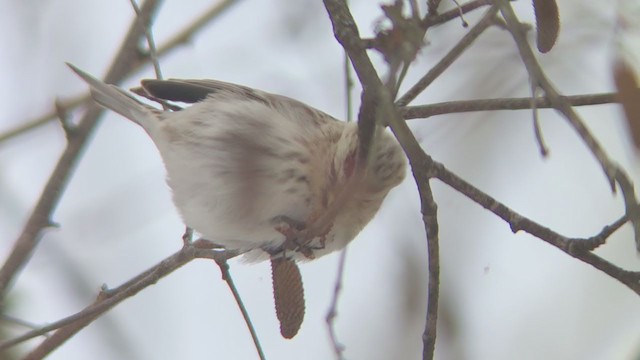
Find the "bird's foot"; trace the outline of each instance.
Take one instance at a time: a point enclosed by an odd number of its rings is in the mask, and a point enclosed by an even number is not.
[[[309,233],[306,223],[302,221],[290,218],[286,216],[277,216],[272,219],[272,222],[276,224],[275,229],[285,236],[285,240],[281,247],[278,250],[282,252],[291,251],[299,252],[309,259],[314,259],[314,250],[318,250],[324,248],[324,241],[323,236],[320,240],[320,246],[315,246],[310,243],[313,241],[314,236]]]

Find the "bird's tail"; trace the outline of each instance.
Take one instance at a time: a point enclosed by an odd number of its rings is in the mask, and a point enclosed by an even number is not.
[[[158,110],[142,103],[131,96],[128,93],[114,85],[107,84],[85,72],[70,63],[66,64],[90,86],[93,99],[99,104],[104,107],[114,111],[132,121],[140,125],[149,133],[157,124],[158,120],[157,116]]]

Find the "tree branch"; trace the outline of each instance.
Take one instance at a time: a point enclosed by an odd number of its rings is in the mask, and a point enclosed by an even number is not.
[[[222,274],[222,278],[228,286],[241,313],[253,340],[258,355],[261,360],[266,360],[266,357],[264,353],[255,329],[246,308],[230,274],[228,262],[226,256],[215,260]]]
[[[70,316],[45,326],[35,329],[15,338],[0,342],[0,351],[35,337],[46,334],[54,330],[58,330],[31,353],[32,359],[39,359],[52,351],[73,335],[88,325],[104,313],[111,309],[124,300],[135,295],[145,288],[154,284],[159,280],[196,258],[212,259],[216,261],[225,261],[239,254],[225,251],[218,251],[200,248],[196,242],[184,247],[179,251],[163,260],[154,266],[114,289],[102,289],[95,302],[79,312]]]
[[[517,46],[519,53],[532,82],[543,89],[553,108],[562,113],[586,144],[600,164],[614,192],[616,182],[620,187],[623,193],[623,197],[627,214],[633,225],[637,248],[640,252],[640,211],[633,184],[624,171],[610,159],[604,150],[566,99],[562,97],[544,73],[528,43],[519,21],[508,0],[496,0],[507,26]]]
[[[344,0],[325,0],[324,3],[332,23],[335,37],[343,47],[352,62],[355,72],[363,88],[362,99],[358,119],[359,141],[359,159],[367,158],[369,148],[373,138],[376,121],[379,117],[379,105],[385,103],[384,101],[380,102],[380,91],[384,86],[368,56],[366,49],[365,44],[360,37],[358,28]]]
[[[189,41],[197,32],[201,30],[214,19],[240,0],[225,0],[215,4],[189,25],[157,49],[157,54],[159,58],[169,53],[173,50]],[[54,110],[26,122],[0,135],[0,143],[4,142],[12,138],[44,125],[53,120],[58,116],[58,112]],[[63,108],[68,111],[73,109],[88,101],[90,97],[89,93],[83,94],[62,102]],[[123,79],[128,77],[150,61],[149,54],[145,54],[140,56],[139,60],[132,64],[129,70]]]
[[[136,14],[136,18],[140,21],[140,25],[144,28],[144,34],[147,41],[148,51],[148,56],[151,63],[154,69],[156,75],[156,79],[161,80],[163,79],[162,71],[161,70],[157,55],[157,51],[153,34],[151,27],[151,17],[145,17],[135,0],[129,0]]]
[[[355,71],[363,87],[363,100],[361,106],[358,126],[362,123],[375,126],[375,118],[371,120],[371,115],[388,120],[397,138],[401,137],[409,141],[404,143],[400,142],[408,156],[414,175],[415,180],[420,190],[424,222],[427,229],[427,239],[429,254],[429,302],[427,306],[427,323],[423,340],[424,346],[423,355],[425,359],[432,359],[437,331],[437,316],[439,289],[439,268],[437,210],[429,186],[429,175],[424,169],[418,157],[411,156],[417,151],[423,152],[412,134],[408,137],[402,132],[409,131],[405,123],[400,117],[389,92],[378,76],[366,52],[365,46],[359,36],[357,27],[345,2],[340,0],[323,0],[332,22],[335,36],[349,56],[354,66]]]
[[[99,117],[103,110],[94,105],[89,107],[70,138],[67,146],[46,185],[40,198],[26,224],[23,231],[14,244],[10,254],[0,271],[0,301],[3,299],[15,277],[31,256],[40,239],[43,230],[52,223],[50,217],[60,199],[83,150],[95,128]],[[116,83],[122,80],[127,73],[131,62],[139,60],[138,43],[144,31],[135,18],[125,39],[105,78],[106,83]],[[145,17],[150,17],[159,8],[160,0],[147,0],[140,9]]]
[[[432,116],[455,113],[482,111],[509,110],[518,110],[531,109],[531,98],[501,98],[497,99],[486,99],[454,101],[414,106],[407,106],[400,109],[403,118],[408,119],[427,118]],[[616,93],[602,93],[600,94],[590,94],[567,96],[562,97],[573,106],[599,105],[619,102]],[[539,97],[535,99],[535,108],[554,108],[549,98],[545,97]]]
[[[413,100],[423,91],[449,67],[493,22],[498,9],[493,5],[485,14],[479,22],[465,34],[461,40],[457,42],[453,48],[424,76],[409,90],[401,98],[396,101],[396,106],[404,106]]]
[[[588,239],[571,239],[533,221],[525,217],[483,192],[445,168],[443,164],[437,162],[425,154],[424,160],[428,167],[434,170],[434,176],[443,182],[507,222],[513,232],[524,231],[554,246],[569,255],[593,266],[624,284],[640,296],[640,276],[636,273],[622,269],[590,252],[594,243],[603,243],[606,238],[625,223],[626,216],[606,227],[597,235]],[[589,246],[584,246],[585,240]]]
[[[339,342],[335,328],[335,320],[337,316],[337,309],[338,299],[342,288],[342,284],[346,259],[347,250],[346,248],[341,251],[340,255],[338,268],[334,288],[333,294],[329,310],[325,318],[327,325],[330,339],[336,359],[340,360],[344,360],[344,356],[343,354],[345,347]]]
[[[439,1],[428,0],[428,14],[420,21],[423,28],[427,29],[430,27],[450,21],[467,13],[485,6],[493,4],[493,0],[475,0],[471,1],[453,9],[440,14],[437,13],[437,4],[436,8],[432,9],[431,3],[434,2],[438,4],[441,2]]]
[[[427,236],[428,266],[428,289],[426,321],[422,339],[423,341],[423,360],[433,359],[435,351],[439,302],[439,283],[440,279],[439,248],[439,226],[437,216],[437,205],[434,199],[428,175],[428,168],[411,166],[417,184],[421,200],[421,210]]]
[[[391,129],[403,148],[409,160],[415,181],[418,187],[421,203],[421,210],[427,238],[428,262],[429,272],[426,321],[423,336],[423,360],[433,359],[437,334],[437,325],[439,294],[439,226],[437,218],[437,205],[434,199],[429,181],[434,175],[433,162],[429,162],[430,157],[426,155],[405,121],[399,116],[391,116],[389,124]]]
[[[28,120],[12,129],[8,130],[0,135],[0,143],[6,142],[8,140],[23,134],[29,131],[37,128],[57,118],[61,108],[67,111],[71,110],[88,101],[90,98],[89,93],[74,97],[65,101],[58,101],[54,102],[53,110],[34,119]]]

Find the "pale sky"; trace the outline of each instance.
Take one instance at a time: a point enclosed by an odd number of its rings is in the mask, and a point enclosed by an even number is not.
[[[441,326],[436,359],[631,359],[640,353],[640,301],[632,291],[599,271],[524,233],[512,234],[506,223],[438,181],[432,182],[439,207],[441,252]],[[180,249],[183,225],[171,201],[160,156],[146,134],[135,125],[109,112],[99,126],[52,218],[61,227],[46,231],[38,249],[10,294],[9,314],[40,325],[68,316],[91,303],[102,285],[117,286]],[[567,236],[589,237],[624,213],[621,197],[612,195],[601,169],[572,128],[552,111],[541,110],[542,133],[551,152],[549,159],[540,158],[529,111],[469,113],[409,121],[413,131],[427,152],[462,177],[524,215]],[[345,115],[343,56],[320,1],[243,1],[203,30],[193,40],[160,60],[165,77],[219,79],[293,97],[343,119]],[[389,195],[381,211],[349,247],[343,290],[338,309],[337,332],[347,359],[420,359],[426,304],[426,243],[416,188],[411,175]],[[53,353],[49,359],[258,359],[248,331],[215,263],[199,260],[189,264],[116,307]],[[77,1],[19,2],[0,0],[0,97],[6,101],[0,114],[0,133],[51,110],[55,97],[64,99],[87,90],[85,85],[63,63],[70,62],[99,77],[104,74],[134,14],[128,1]],[[338,254],[301,265],[308,310],[299,334],[291,341],[280,336],[272,298],[269,265],[231,262],[231,270],[269,359],[333,359],[324,318],[331,304]],[[614,40],[615,12],[607,2],[560,1],[562,28],[558,44],[539,60],[560,91],[566,95],[613,91],[610,69]],[[66,144],[57,122],[0,144],[0,257],[6,257]],[[529,84],[511,38],[506,31],[491,29],[413,104],[469,99],[528,96]],[[625,125],[617,104],[577,109],[608,153],[638,180],[638,162],[625,133]],[[457,20],[428,33],[427,42],[405,83],[407,88],[437,62],[466,31]],[[159,45],[209,6],[212,1],[168,1],[161,9],[153,29]],[[629,225],[624,227],[598,253],[619,266],[640,270]],[[371,35],[381,13],[375,2],[351,0],[362,33]],[[149,66],[123,84],[127,87],[153,75]],[[533,18],[529,1],[514,4],[524,20]],[[483,10],[466,16],[472,26]]]

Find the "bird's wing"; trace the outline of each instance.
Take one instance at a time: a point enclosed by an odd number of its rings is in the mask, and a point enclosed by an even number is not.
[[[249,100],[256,100],[264,102],[268,96],[266,93],[243,86],[215,80],[188,80],[176,79],[162,80],[148,79],[141,82],[141,88],[132,89],[132,91],[138,93],[142,90],[148,94],[156,98],[169,101],[177,101],[187,103],[196,103],[201,101],[211,95],[220,95],[220,96],[241,98]]]
[[[294,99],[285,96],[273,94],[244,86],[216,80],[191,80],[176,79],[162,80],[148,79],[141,82],[141,87],[131,89],[132,92],[155,99],[195,104],[212,97],[222,101],[257,101],[285,115],[297,119],[303,124],[311,123],[317,126],[327,122],[338,121],[329,115]]]

